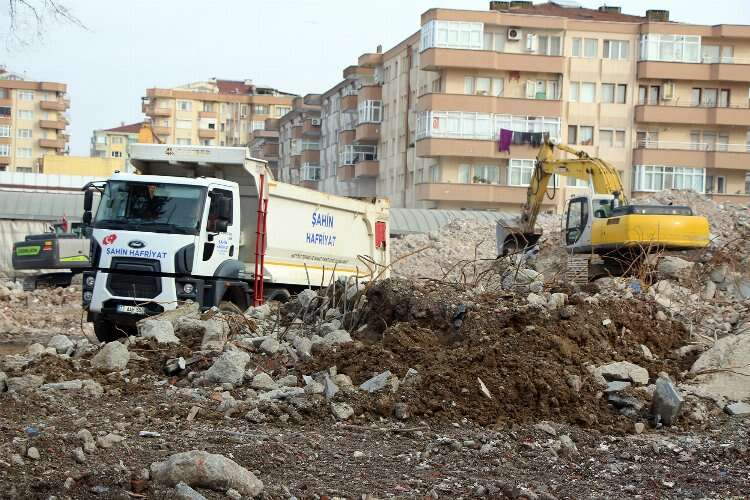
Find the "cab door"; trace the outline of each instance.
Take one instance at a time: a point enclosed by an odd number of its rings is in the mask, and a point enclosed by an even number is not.
[[[233,192],[228,189],[211,187],[208,192],[207,209],[207,214],[204,219],[200,234],[200,246],[197,257],[199,271],[195,274],[213,276],[220,265],[227,260],[236,259],[239,249],[239,216],[237,204]]]
[[[565,242],[567,247],[575,252],[585,252],[591,250],[591,226],[592,222],[590,200],[586,197],[577,197],[569,200],[566,212]]]

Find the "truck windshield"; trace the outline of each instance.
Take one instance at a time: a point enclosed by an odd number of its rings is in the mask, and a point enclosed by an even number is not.
[[[205,188],[201,187],[174,184],[116,181],[111,181],[107,184],[99,206],[94,224],[95,228],[123,229],[150,232],[192,234],[198,234],[205,198]]]

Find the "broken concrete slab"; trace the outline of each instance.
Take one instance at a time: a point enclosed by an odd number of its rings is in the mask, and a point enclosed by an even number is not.
[[[142,338],[150,338],[155,340],[160,344],[179,344],[180,340],[175,334],[173,325],[170,321],[154,319],[149,319],[140,320],[137,325],[139,334]]]
[[[245,367],[250,360],[250,356],[246,352],[237,350],[224,352],[205,373],[206,379],[212,382],[221,383],[229,383],[236,386],[241,384],[244,378]]]
[[[596,368],[593,373],[600,375],[609,381],[631,381],[640,385],[644,385],[648,383],[649,379],[649,374],[647,370],[633,363],[626,361],[621,361],[607,364]]]
[[[96,355],[91,358],[91,364],[94,369],[105,372],[121,371],[125,369],[130,358],[130,354],[126,346],[118,341],[114,341],[106,344]]]
[[[734,416],[743,416],[750,415],[750,404],[743,402],[738,402],[727,405],[723,410],[728,414]]]
[[[652,399],[650,411],[656,422],[659,422],[665,425],[673,425],[682,407],[683,399],[680,393],[668,377],[658,377]]]
[[[750,399],[750,339],[750,335],[731,335],[718,339],[712,347],[699,356],[691,368],[690,372],[695,375],[689,384],[698,386],[702,392],[729,400],[739,401]]]

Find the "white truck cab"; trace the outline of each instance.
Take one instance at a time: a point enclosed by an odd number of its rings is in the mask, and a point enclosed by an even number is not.
[[[337,197],[274,181],[264,162],[251,158],[245,148],[209,147],[133,144],[130,151],[131,163],[143,175],[116,173],[103,184],[93,185],[86,193],[83,219],[91,228],[91,270],[84,274],[83,302],[99,340],[108,341],[133,331],[138,319],[176,308],[181,301],[194,300],[204,310],[228,301],[243,310],[273,293],[285,297],[303,287],[326,283],[333,277],[352,276],[365,280],[387,272],[387,203],[380,200],[371,203]],[[92,212],[93,189],[102,195],[95,216]],[[370,266],[357,263],[361,255]]]

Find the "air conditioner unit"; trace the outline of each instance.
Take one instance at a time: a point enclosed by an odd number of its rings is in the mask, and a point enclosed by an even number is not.
[[[521,33],[520,29],[516,28],[509,28],[507,34],[507,39],[510,40],[514,40],[516,41],[521,40]]]
[[[670,81],[668,81],[663,84],[662,89],[662,99],[665,100],[672,100],[674,96],[674,82]]]
[[[311,121],[312,126],[320,126],[321,124],[321,119],[319,118],[312,118]]]

